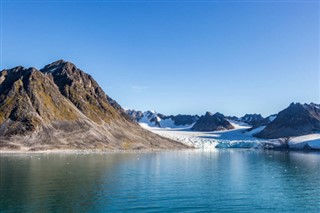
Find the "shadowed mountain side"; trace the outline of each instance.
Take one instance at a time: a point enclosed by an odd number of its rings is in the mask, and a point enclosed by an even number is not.
[[[225,117],[223,114],[218,113],[212,114],[209,112],[208,112],[203,116],[201,116],[199,120],[196,122],[192,128],[192,130],[197,131],[206,131],[225,130],[232,129],[234,128],[231,124]]]
[[[272,122],[268,123],[264,129],[255,136],[265,138],[276,138],[287,137],[298,136],[320,132],[320,105],[312,103],[308,104],[292,103],[289,107],[279,112],[277,116]]]

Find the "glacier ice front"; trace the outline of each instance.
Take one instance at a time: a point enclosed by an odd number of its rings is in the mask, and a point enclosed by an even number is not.
[[[191,131],[190,128],[180,128],[170,129],[151,127],[149,125],[140,123],[141,126],[155,133],[160,135],[183,143],[187,145],[192,146],[198,149],[204,150],[208,150],[234,148],[257,149],[278,149],[285,150],[283,149],[301,150],[305,149],[320,150],[320,133],[311,134],[297,137],[272,139],[262,139],[254,137],[253,135],[263,130],[266,126],[263,126],[253,129],[250,131],[245,131],[251,127],[244,125],[241,123],[231,122],[235,128],[231,130],[216,131],[208,132],[203,132]]]
[[[262,144],[261,142],[249,141],[222,141],[224,142],[220,142],[214,147],[217,148],[262,148]]]

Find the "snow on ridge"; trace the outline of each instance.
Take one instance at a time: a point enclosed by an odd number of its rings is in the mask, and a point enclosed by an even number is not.
[[[161,120],[159,122],[161,127],[164,128],[176,128],[185,127],[183,126],[179,126],[175,125],[173,120],[170,118],[169,119]]]
[[[253,135],[257,134],[263,130],[264,130],[266,126],[260,126],[256,128],[249,131],[243,134],[254,136]]]
[[[56,71],[59,67],[54,67],[49,70],[46,72],[52,73]]]
[[[250,128],[251,126],[245,122],[241,121],[231,120],[232,119],[227,119],[232,125],[232,127],[233,125],[235,129],[240,128]]]
[[[144,115],[139,121],[140,124],[145,124],[149,126],[150,127],[168,128],[191,128],[194,124],[194,123],[190,125],[175,125],[173,120],[170,118],[162,119],[156,114],[151,114],[148,112],[146,112],[142,115]]]
[[[141,124],[145,124],[151,127],[155,127],[156,125],[156,124],[152,122],[145,116],[144,116],[140,119],[139,123]]]
[[[269,121],[271,122],[276,119],[277,115],[273,115],[269,116]]]
[[[152,110],[141,112],[140,110],[141,116],[138,117],[137,122],[140,124],[145,124],[151,127],[166,128],[191,128],[194,124],[195,123],[183,125],[176,125],[175,122],[176,124],[175,116],[167,116]]]

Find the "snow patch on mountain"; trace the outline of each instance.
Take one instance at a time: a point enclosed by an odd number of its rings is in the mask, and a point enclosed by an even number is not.
[[[195,115],[173,115],[167,116],[160,113],[158,113],[154,111],[146,111],[144,112],[132,110],[126,110],[126,112],[130,117],[136,121],[141,124],[145,124],[150,127],[172,128],[179,128],[192,127],[196,121],[197,121],[199,116]]]
[[[244,134],[252,136],[256,134],[257,134],[263,130],[266,126],[264,125],[265,126],[261,126],[246,132]]]
[[[270,122],[271,122],[276,119],[277,115],[272,115],[268,117]]]
[[[290,148],[295,149],[302,149],[306,147],[306,146],[313,149],[320,149],[320,133],[316,133],[314,134],[310,134],[297,137],[294,137],[289,140],[289,144]]]

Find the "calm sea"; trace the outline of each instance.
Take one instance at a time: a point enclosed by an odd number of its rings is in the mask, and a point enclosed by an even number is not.
[[[137,212],[269,212],[320,212],[320,153],[310,153],[229,149],[228,150],[204,151],[195,150],[185,151],[171,151],[140,153],[59,154],[0,154],[0,212]]]

